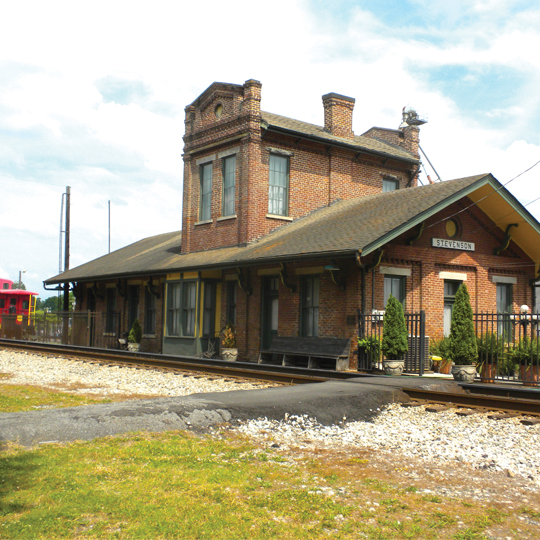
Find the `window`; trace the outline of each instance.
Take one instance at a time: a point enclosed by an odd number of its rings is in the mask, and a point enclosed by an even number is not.
[[[138,319],[139,301],[139,286],[129,286],[128,289],[128,332],[131,328],[135,320]]]
[[[5,299],[0,299],[0,308],[5,308]]]
[[[146,288],[145,295],[145,307],[144,330],[144,334],[155,334],[156,312],[156,297],[152,294]]]
[[[509,314],[512,312],[513,296],[513,289],[511,284],[501,283],[496,283],[496,306],[498,314]],[[499,335],[511,336],[512,328],[512,324],[509,315],[498,315],[498,331]]]
[[[181,283],[174,283],[168,285],[167,289],[168,293],[167,302],[167,335],[174,336],[180,336],[181,306]]]
[[[301,335],[304,337],[318,337],[319,305],[319,279],[316,275],[312,277],[307,277],[302,280],[301,297]]]
[[[384,306],[386,306],[391,293],[405,308],[406,288],[405,286],[406,282],[406,277],[397,275],[384,275]]]
[[[455,296],[458,290],[462,283],[461,281],[444,280],[444,313],[443,328],[444,336],[449,336],[450,334],[452,313],[455,300]]]
[[[208,337],[214,337],[215,333],[215,307],[216,287],[215,283],[204,283],[204,301],[203,324],[203,336]]]
[[[235,191],[236,169],[236,156],[233,155],[224,159],[223,162],[223,191],[222,212],[222,216],[231,216],[235,214]]]
[[[212,181],[212,163],[201,165],[200,172],[200,206],[199,217],[200,221],[207,221],[211,219],[211,203]]]
[[[106,291],[106,311],[105,332],[110,333],[115,332],[116,306],[116,290],[109,287]]]
[[[182,328],[184,336],[194,336],[195,332],[196,306],[196,300],[197,282],[184,282],[182,285]]]
[[[22,309],[24,310],[28,310],[29,308],[29,300],[23,300],[22,305]]]
[[[288,216],[288,201],[289,179],[289,158],[272,154],[270,154],[269,165],[269,203],[268,210],[269,214]]]
[[[399,181],[397,180],[385,178],[383,180],[383,192],[387,192],[392,191],[399,189]]]
[[[237,282],[231,281],[227,285],[227,309],[226,313],[227,317],[227,322],[231,323],[236,325],[237,299]]]

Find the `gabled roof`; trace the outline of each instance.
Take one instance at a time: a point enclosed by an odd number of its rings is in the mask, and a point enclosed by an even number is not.
[[[535,262],[540,263],[540,224],[490,173],[460,179],[335,202],[281,227],[244,247],[233,246],[180,255],[181,232],[176,232],[150,237],[47,280],[48,284],[75,281],[165,273],[177,271],[223,268],[322,257],[351,256],[358,252],[367,255],[448,206],[464,197],[477,204],[503,231],[510,223],[518,223],[519,227],[512,230],[513,239]]]
[[[386,157],[390,157],[411,163],[417,164],[419,160],[411,153],[400,147],[386,142],[380,139],[376,139],[364,136],[356,136],[352,139],[343,138],[331,134],[323,129],[323,127],[267,112],[261,111],[261,115],[263,123],[263,127],[276,129],[298,135],[303,135],[327,144],[332,143],[339,146],[348,147],[352,149]]]

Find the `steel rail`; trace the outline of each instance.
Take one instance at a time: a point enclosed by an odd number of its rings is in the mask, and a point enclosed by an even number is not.
[[[487,410],[497,410],[506,412],[540,416],[540,399],[522,399],[507,397],[483,395],[474,395],[466,393],[451,393],[420,389],[403,388],[403,392],[407,394],[413,401],[422,401],[447,405],[452,405],[457,407],[476,408]]]
[[[217,359],[209,359],[187,356],[177,356],[135,352],[113,349],[101,349],[86,347],[56,344],[48,344],[15,340],[0,339],[0,346],[39,353],[45,353],[71,357],[85,358],[101,362],[115,362],[128,364],[143,368],[164,368],[192,372],[218,375],[231,378],[259,380],[269,382],[278,382],[284,384],[303,384],[355,378],[366,376],[359,373],[319,370],[287,366],[279,366],[268,364],[259,364],[247,362],[229,362]]]

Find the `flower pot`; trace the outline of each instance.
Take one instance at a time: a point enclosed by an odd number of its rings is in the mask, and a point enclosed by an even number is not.
[[[383,363],[384,374],[390,376],[398,376],[402,375],[404,369],[404,365],[405,361],[402,359],[395,360],[385,359]]]
[[[452,368],[452,374],[455,380],[461,382],[465,382],[469,383],[474,381],[476,374],[476,365],[454,365]]]
[[[222,348],[221,351],[221,355],[223,360],[230,361],[236,361],[238,356],[238,349],[236,348]]]
[[[137,352],[141,351],[140,350],[140,343],[128,343],[127,347],[128,351]]]
[[[537,386],[539,381],[539,375],[540,367],[536,365],[528,366],[524,365],[520,365],[520,376],[524,386]]]
[[[480,377],[486,382],[493,382],[497,376],[497,363],[483,363],[480,369]]]
[[[444,374],[449,374],[451,373],[452,365],[452,361],[447,359],[442,359],[440,364],[439,373]]]

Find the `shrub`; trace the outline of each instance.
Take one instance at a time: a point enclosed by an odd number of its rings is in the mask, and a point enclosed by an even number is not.
[[[466,285],[462,284],[456,293],[455,302],[452,313],[450,336],[450,348],[452,360],[456,365],[471,365],[476,362],[478,354],[476,338],[474,330],[473,315],[469,294]]]
[[[528,365],[533,362],[538,363],[540,356],[540,344],[538,339],[532,339],[526,336],[520,340],[511,351],[510,355],[512,359],[516,364],[523,365]]]
[[[434,339],[430,341],[430,354],[434,356],[438,356],[444,359],[451,360],[450,341],[448,337],[444,337],[438,340],[434,338]]]
[[[377,362],[380,360],[381,352],[381,343],[380,339],[376,336],[370,336],[363,338],[358,338],[358,347],[363,350],[363,352],[367,354],[369,358],[372,362]]]
[[[383,337],[381,350],[387,359],[401,359],[408,350],[407,329],[402,304],[395,298],[391,294],[387,303],[383,326]]]
[[[223,348],[236,348],[236,331],[235,327],[232,323],[228,323],[222,332],[222,336],[221,341]]]
[[[140,343],[142,339],[142,329],[138,319],[135,319],[135,320],[129,333],[128,338],[128,342],[133,343]]]

